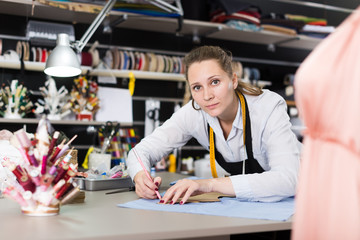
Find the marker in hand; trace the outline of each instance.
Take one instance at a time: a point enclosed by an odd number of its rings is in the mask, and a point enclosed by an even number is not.
[[[150,181],[153,181],[151,177],[145,167],[142,161],[136,151],[134,147],[132,150],[133,150],[137,158],[137,159],[145,172],[146,175]],[[161,200],[161,197],[158,191],[155,191],[156,194],[159,199]]]

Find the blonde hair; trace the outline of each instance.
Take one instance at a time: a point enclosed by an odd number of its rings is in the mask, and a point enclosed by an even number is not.
[[[217,46],[202,46],[194,49],[186,55],[184,59],[185,69],[185,77],[188,82],[188,70],[191,65],[196,62],[201,62],[207,60],[216,60],[219,65],[223,71],[227,73],[230,78],[234,77],[233,76],[233,72],[237,73],[239,82],[238,86],[235,90],[239,91],[244,94],[252,95],[257,96],[262,94],[262,90],[259,88],[250,84],[241,81],[242,67],[240,71],[238,64],[234,64],[232,60],[232,53],[221,48]]]

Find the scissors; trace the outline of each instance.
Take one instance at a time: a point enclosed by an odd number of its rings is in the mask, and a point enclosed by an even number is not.
[[[120,123],[108,121],[106,123],[99,128],[99,132],[102,133],[105,139],[104,140],[103,146],[101,150],[102,155],[106,150],[110,143],[112,138],[113,138],[114,134],[118,132],[120,128]]]
[[[158,108],[154,108],[154,109],[147,111],[146,115],[150,118],[148,119],[151,119],[155,121],[158,121],[159,119],[159,113],[160,109]]]
[[[99,129],[99,132],[102,133],[105,138],[111,138],[118,130],[119,132],[120,127],[120,123],[108,121],[106,123],[102,125]]]

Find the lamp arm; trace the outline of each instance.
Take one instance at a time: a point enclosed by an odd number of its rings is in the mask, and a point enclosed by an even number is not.
[[[71,47],[75,48],[78,53],[80,53],[86,45],[92,36],[104,19],[105,18],[107,13],[112,9],[116,1],[117,0],[108,0],[104,7],[103,8],[94,20],[86,31],[85,33],[80,40],[75,42]],[[167,11],[171,12],[171,10],[172,10],[178,13],[182,16],[183,14],[183,10],[181,6],[180,0],[175,0],[177,7],[177,8],[167,3],[162,0],[146,0],[153,4]]]
[[[177,7],[177,8],[166,2],[162,0],[147,0],[147,1],[156,6],[164,10],[169,12],[173,11],[180,14],[182,17],[183,13],[183,10],[179,1],[180,0],[175,0]]]
[[[76,41],[74,45],[73,46],[79,54],[81,52],[92,36],[102,22],[106,16],[107,13],[111,10],[114,5],[116,1],[117,0],[108,0],[106,4],[102,9],[101,11],[94,20],[86,31],[85,33],[79,41]]]
[[[181,0],[175,0],[176,5],[178,9],[180,15],[183,17],[184,14],[181,2]]]

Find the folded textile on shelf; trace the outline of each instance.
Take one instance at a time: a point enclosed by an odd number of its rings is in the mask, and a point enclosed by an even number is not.
[[[279,26],[267,24],[262,24],[261,26],[263,29],[264,30],[276,32],[290,35],[296,36],[297,34],[296,30],[291,29],[286,27]]]
[[[311,25],[307,24],[300,30],[299,34],[300,34],[312,37],[320,38],[324,38],[330,34],[331,33],[335,31],[335,27],[333,26],[327,26]]]

